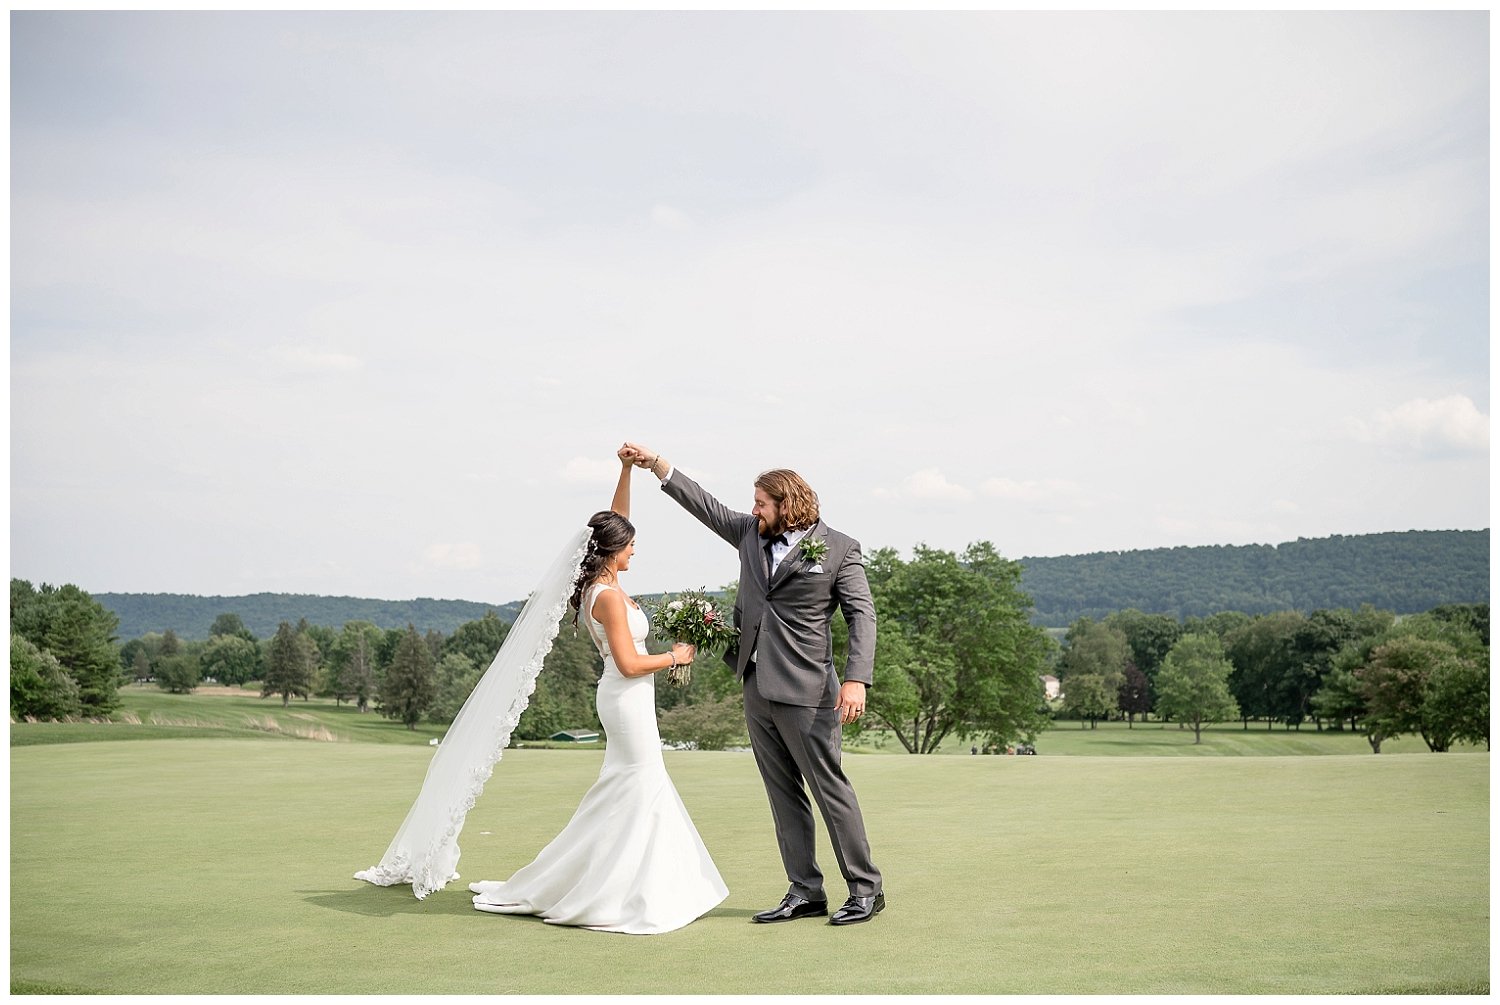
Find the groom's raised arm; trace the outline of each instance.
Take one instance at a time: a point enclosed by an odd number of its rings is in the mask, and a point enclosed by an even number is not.
[[[644,447],[627,443],[624,449],[635,450],[637,464],[646,468],[662,480],[662,490],[717,535],[736,548],[749,527],[754,525],[756,519],[749,514],[735,511],[725,506],[690,478],[678,470],[659,455]]]
[[[664,475],[671,475],[662,482],[662,490],[717,535],[733,546],[738,547],[750,525],[754,524],[755,518],[749,514],[733,511],[721,503],[689,477],[679,470],[669,469]]]

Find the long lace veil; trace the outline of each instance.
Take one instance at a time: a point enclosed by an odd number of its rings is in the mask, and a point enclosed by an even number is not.
[[[462,707],[432,757],[421,790],[379,864],[354,874],[354,878],[385,887],[409,881],[418,900],[457,878],[456,868],[460,854],[458,838],[466,817],[482,791],[526,707],[547,654],[551,650],[592,532],[586,527],[573,535],[529,598],[491,664]]]

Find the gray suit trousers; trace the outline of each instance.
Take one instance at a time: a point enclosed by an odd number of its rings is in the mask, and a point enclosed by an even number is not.
[[[769,797],[781,856],[790,882],[790,892],[810,900],[826,900],[822,873],[815,860],[815,825],[804,781],[818,804],[850,896],[871,896],[882,892],[882,877],[872,862],[862,815],[853,788],[841,766],[841,728],[838,709],[810,707],[770,701],[762,697],[754,669],[744,678],[744,707],[752,748]]]

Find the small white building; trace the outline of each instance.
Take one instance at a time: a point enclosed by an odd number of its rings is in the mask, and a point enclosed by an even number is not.
[[[1055,700],[1061,697],[1061,691],[1059,679],[1052,675],[1041,675],[1041,679],[1044,685],[1046,699],[1050,701]]]

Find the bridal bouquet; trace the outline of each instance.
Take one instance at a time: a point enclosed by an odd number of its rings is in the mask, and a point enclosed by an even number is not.
[[[710,650],[727,644],[738,635],[738,630],[731,624],[731,619],[718,609],[702,589],[683,593],[675,599],[665,599],[654,608],[652,619],[655,635],[663,641],[688,643],[695,646],[700,657]],[[680,666],[665,672],[669,683],[679,687],[686,686],[691,680],[691,666]]]

